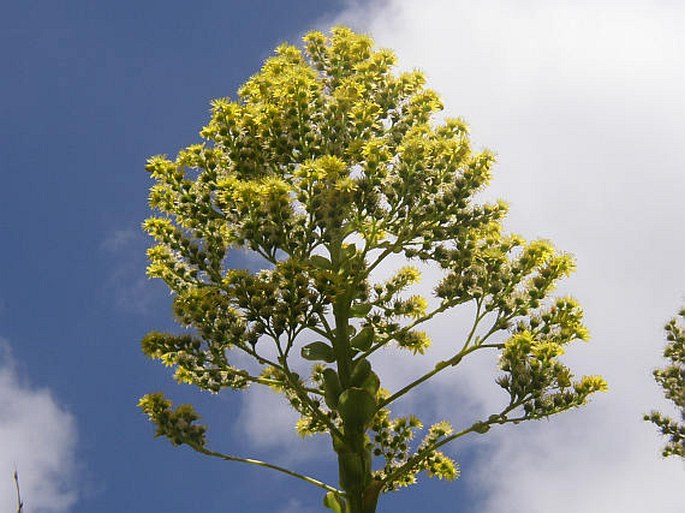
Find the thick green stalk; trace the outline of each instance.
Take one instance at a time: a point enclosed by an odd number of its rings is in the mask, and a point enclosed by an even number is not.
[[[348,503],[349,513],[375,513],[377,500],[380,490],[379,483],[372,478],[371,470],[372,460],[371,450],[367,446],[364,432],[347,433],[343,442],[339,443],[334,442],[334,447],[338,455],[340,486],[344,491]]]
[[[335,322],[335,336],[332,342],[337,365],[339,378],[343,389],[349,387],[349,379],[351,372],[351,357],[349,349],[349,338],[347,328],[350,315],[350,301],[347,293],[342,293],[337,289],[333,305],[333,311]],[[340,237],[336,235],[332,239],[329,251],[331,259],[332,269],[336,276],[340,274],[342,251],[342,241]]]
[[[333,445],[338,457],[340,487],[344,490],[347,503],[347,513],[375,513],[379,487],[372,487],[372,452],[366,441],[365,428],[358,425],[351,425],[343,419],[342,440],[333,434]],[[352,356],[348,326],[350,318],[351,294],[340,286],[334,299],[333,310],[335,322],[335,337],[332,341],[338,374],[343,391],[353,386],[351,382],[352,368]],[[342,238],[334,236],[329,247],[333,272],[339,277],[343,264]]]

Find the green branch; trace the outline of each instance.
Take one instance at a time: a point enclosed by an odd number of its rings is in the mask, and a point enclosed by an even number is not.
[[[472,432],[485,432],[493,425],[501,425],[523,421],[529,418],[525,416],[510,419],[505,417],[507,414],[522,404],[523,400],[516,403],[510,405],[499,414],[491,416],[488,420],[476,422],[469,427],[423,448],[398,468],[383,479],[382,483],[384,487],[409,472],[410,472],[435,450],[463,436]]]
[[[452,306],[452,305],[443,304],[431,312],[403,327],[400,332],[406,332],[411,330],[417,326],[429,320],[438,314],[443,312]],[[376,344],[372,345],[369,349],[358,356],[358,359],[365,358],[372,354],[379,349],[383,347],[396,338],[395,336],[390,336]]]
[[[461,351],[450,359],[438,362],[431,371],[426,373],[417,379],[396,392],[380,403],[379,409],[389,405],[415,388],[448,367],[457,365],[463,357],[479,348],[481,346],[472,346],[471,348]]]
[[[455,366],[468,354],[482,347],[482,344],[493,332],[492,328],[488,333],[480,342],[480,344],[469,347],[477,328],[486,313],[481,313],[481,303],[479,300],[476,312],[476,318],[463,347],[459,352],[449,359],[437,363],[433,369],[407,385],[380,403],[379,409],[384,407],[390,404],[406,394],[410,391],[431,378],[446,368]]]
[[[246,463],[271,469],[288,475],[297,478],[321,488],[325,490],[339,494],[342,492],[334,487],[309,476],[293,471],[286,468],[259,460],[250,458],[245,458],[227,455],[214,451],[208,449],[199,445],[186,442],[191,448],[200,453],[227,461],[232,461]]]
[[[297,379],[292,379],[293,373],[291,372],[286,360],[284,358],[284,373],[288,381],[288,384],[298,397],[309,409],[311,414],[330,429],[330,433],[342,438],[342,434],[329,417],[320,410],[315,402],[311,399],[307,393],[308,389],[302,385]],[[315,391],[319,395],[324,395],[319,391]]]

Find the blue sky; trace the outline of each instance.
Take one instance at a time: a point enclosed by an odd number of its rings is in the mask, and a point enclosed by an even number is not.
[[[281,41],[296,42],[304,32],[340,21],[372,34],[379,43],[397,50],[402,66],[424,68],[452,114],[468,118],[477,143],[496,149],[500,162],[491,195],[508,199],[513,207],[508,227],[529,237],[548,237],[578,256],[579,271],[567,286],[585,305],[594,341],[568,357],[581,372],[606,374],[613,389],[585,410],[546,422],[493,434],[492,440],[458,447],[464,478],[454,484],[429,482],[386,498],[379,511],[486,512],[636,512],[652,507],[666,513],[682,512],[684,465],[658,459],[659,441],[653,429],[639,420],[641,412],[663,404],[649,374],[659,362],[663,323],[678,309],[685,293],[683,198],[685,194],[685,99],[685,7],[682,2],[635,0],[619,2],[521,2],[515,9],[502,0],[470,1],[339,1],[235,2],[4,2],[1,27],[0,176],[0,473],[0,509],[12,508],[12,465],[19,468],[28,513],[242,511],[287,513],[320,511],[320,491],[264,470],[213,461],[153,438],[153,429],[134,406],[142,394],[163,388],[177,401],[193,400],[210,424],[215,444],[229,453],[260,456],[334,479],[324,442],[309,450],[290,434],[291,419],[273,397],[262,395],[207,397],[175,385],[164,368],[143,358],[138,341],[150,329],[172,329],[167,289],[144,278],[146,241],[138,226],[148,214],[145,160],[152,154],[169,153],[197,141],[212,98],[232,95]],[[469,409],[479,412],[496,404],[497,396],[483,381],[492,382],[492,362],[478,362],[463,375],[439,381],[412,405],[440,418]],[[390,354],[378,363],[390,382],[400,382],[430,360],[400,360]],[[449,333],[448,323],[434,327],[436,335]]]
[[[148,177],[143,167],[149,155],[174,151],[198,139],[197,132],[207,120],[210,99],[232,94],[279,42],[296,39],[319,19],[339,8],[339,3],[311,1],[288,2],[4,2],[0,32],[3,69],[0,148],[3,184],[0,190],[0,229],[3,250],[0,257],[0,336],[11,349],[21,384],[32,389],[49,388],[56,403],[73,417],[75,428],[75,464],[68,485],[77,491],[78,499],[67,511],[119,512],[124,511],[268,511],[292,497],[319,499],[294,482],[244,468],[207,461],[152,438],[153,430],[135,406],[139,395],[174,385],[162,367],[144,360],[138,342],[148,329],[171,327],[168,293],[160,284],[145,281],[145,240],[138,227],[147,214]],[[242,453],[243,445],[231,428],[236,399],[220,398],[225,445]],[[28,512],[39,513],[39,489],[31,484],[35,469],[17,460]],[[54,470],[66,477],[70,464],[64,460]],[[267,477],[273,484],[273,493],[259,492]],[[5,471],[8,454],[0,454]]]

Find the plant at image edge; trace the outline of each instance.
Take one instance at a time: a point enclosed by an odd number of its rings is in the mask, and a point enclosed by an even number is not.
[[[180,335],[152,332],[143,339],[143,352],[175,368],[175,379],[211,392],[261,385],[282,393],[301,417],[296,427],[300,434],[328,434],[337,457],[340,481],[337,487],[276,465],[217,453],[206,446],[205,427],[196,423],[199,417],[190,404],[175,408],[160,392],[142,397],[140,405],[157,427],[157,435],[215,457],[261,465],[298,477],[326,490],[324,504],[336,513],[372,513],[380,495],[414,483],[418,473],[451,480],[458,476],[458,465],[439,449],[468,433],[486,433],[492,426],[543,418],[584,404],[590,394],[607,388],[603,379],[593,375],[574,380],[571,371],[558,359],[569,342],[588,338],[581,307],[571,298],[549,298],[557,281],[573,272],[573,259],[542,240],[530,242],[502,231],[505,203],[478,204],[473,197],[490,181],[493,153],[472,151],[466,125],[461,119],[434,120],[443,103],[419,72],[393,73],[394,53],[374,47],[372,39],[338,26],[328,37],[317,31],[304,36],[304,50],[284,44],[239,91],[237,102],[222,98],[212,103],[212,119],[200,133],[206,143],[189,146],[173,160],[156,155],[146,167],[154,180],[149,199],[158,215],[145,221],[144,228],[158,243],[148,251],[150,277],[163,279],[174,294],[174,315],[189,331]],[[508,398],[500,411],[456,431],[445,421],[430,425],[420,441],[415,440],[424,425],[416,416],[392,417],[390,406],[435,375],[452,369],[475,351],[498,351],[501,373],[496,379]],[[421,325],[455,307],[469,304],[475,315],[462,340],[441,341],[453,345],[454,353],[399,390],[386,391],[371,364],[374,353],[390,347],[421,354],[432,344]],[[407,292],[421,275],[411,262],[429,263],[442,274],[429,299]],[[266,268],[257,272],[226,266],[227,253],[237,249],[260,255]],[[373,282],[372,273],[402,256],[405,263],[385,281]],[[232,353],[248,354],[258,372],[236,366]]]
[[[645,415],[644,419],[655,424],[663,435],[667,437],[668,441],[661,452],[664,457],[675,455],[685,459],[685,329],[676,317],[669,321],[665,327],[667,343],[663,353],[664,358],[669,359],[669,365],[663,368],[655,370],[653,374],[656,381],[663,389],[665,397],[672,402],[679,412],[680,416],[680,422],[668,417],[657,411],[652,411],[649,415]],[[679,312],[680,319],[685,319],[685,308]]]

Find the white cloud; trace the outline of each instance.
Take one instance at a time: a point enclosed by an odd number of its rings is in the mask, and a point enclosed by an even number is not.
[[[279,460],[269,462],[284,465],[296,464],[301,462],[321,459],[321,455],[329,455],[330,442],[326,437],[320,436],[308,437],[304,439],[296,432],[295,425],[299,418],[298,414],[292,409],[283,396],[263,387],[254,386],[244,392],[241,411],[236,422],[236,428],[249,444],[252,449],[271,454],[277,454]]]
[[[284,398],[280,395],[266,388],[253,386],[243,393],[243,404],[238,421],[238,427],[254,447],[267,449],[285,444],[285,440],[294,436],[294,427],[298,417],[295,411],[291,409]],[[268,422],[264,420],[268,418]]]
[[[0,511],[16,511],[16,489],[12,478],[15,467],[18,471],[22,497],[27,513],[55,513],[66,512],[76,502],[75,467],[76,429],[73,416],[59,405],[49,390],[31,387],[18,374],[8,343],[0,339]]]
[[[685,154],[681,149],[685,134],[685,33],[680,25],[685,16],[685,3],[646,0],[590,2],[424,0],[420,2],[390,0],[352,4],[334,23],[345,23],[372,34],[379,44],[397,50],[402,68],[424,68],[432,87],[442,94],[449,114],[463,116],[471,123],[475,143],[495,149],[500,157],[496,177],[486,197],[503,197],[512,204],[507,227],[530,238],[549,238],[578,257],[578,273],[563,287],[582,301],[593,336],[592,344],[572,347],[567,360],[578,373],[602,373],[610,382],[611,391],[594,400],[589,407],[545,421],[498,430],[456,446],[457,453],[473,442],[480,457],[464,469],[464,482],[483,498],[471,510],[486,513],[546,512],[635,513],[648,509],[677,513],[685,502],[685,467],[679,460],[661,460],[657,431],[641,420],[642,412],[666,406],[651,376],[651,369],[659,365],[663,324],[677,310],[685,294],[685,232],[682,227],[685,186]],[[493,380],[495,357],[482,357],[440,380],[400,408],[421,410],[425,417],[448,417],[460,425],[495,410],[502,395]],[[274,451],[292,447],[294,416],[275,394],[254,391],[248,394],[239,423],[256,447]],[[387,387],[395,389],[448,352],[442,340],[453,340],[464,320],[456,315],[436,321],[430,329],[436,344],[432,354],[419,358],[385,351],[374,363]],[[312,457],[297,451],[309,445],[299,445],[283,457]]]
[[[658,443],[651,429],[645,429],[635,421],[634,412],[624,404],[614,404],[613,399],[597,400],[593,410],[579,411],[544,422],[523,426],[515,426],[495,435],[495,439],[478,465],[477,473],[469,480],[470,486],[479,486],[487,491],[494,486],[494,493],[489,493],[479,511],[522,513],[550,511],[558,512],[585,511],[595,513],[612,512],[663,511],[675,513],[682,510],[683,498],[681,485],[684,466],[681,461],[659,459]]]
[[[665,461],[658,458],[660,442],[653,427],[641,421],[642,412],[664,405],[649,371],[659,365],[663,323],[676,312],[685,293],[685,232],[682,228],[685,191],[685,98],[685,61],[684,2],[619,1],[580,2],[425,0],[421,2],[392,0],[353,5],[336,20],[372,34],[379,44],[396,50],[403,68],[423,68],[431,85],[442,94],[449,114],[463,116],[470,122],[475,142],[498,151],[499,163],[488,197],[503,197],[512,204],[507,227],[530,238],[546,237],[577,256],[578,272],[563,289],[583,301],[594,342],[571,349],[568,360],[579,373],[603,373],[612,389],[585,409],[543,422],[489,433],[477,450],[486,453],[464,477],[469,485],[483,490],[483,512],[641,512],[647,509],[675,513],[685,504],[684,467],[680,461]],[[425,409],[452,417],[457,404],[463,414],[498,401],[492,378],[493,360],[485,359],[431,388],[432,401],[420,400]],[[398,366],[394,357],[378,364],[398,382],[419,371],[409,362]],[[436,341],[453,333],[448,319],[433,327]]]

